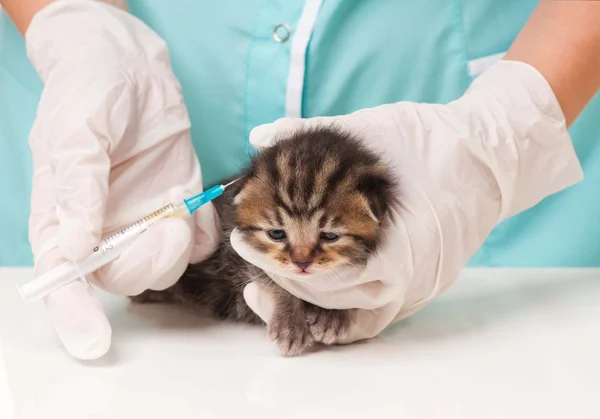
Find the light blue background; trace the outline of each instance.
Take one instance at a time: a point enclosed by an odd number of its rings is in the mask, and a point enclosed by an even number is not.
[[[324,0],[308,50],[303,112],[304,117],[342,114],[388,102],[406,100],[442,103],[460,97],[471,81],[466,67],[469,60],[506,51],[537,3],[533,0],[453,0],[388,0],[366,1]],[[146,0],[130,0],[131,11],[156,30],[169,44],[174,70],[182,84],[192,121],[192,134],[207,186],[233,174],[241,168],[248,158],[248,134],[253,127],[284,116],[286,85],[291,42],[280,44],[272,39],[273,28],[281,22],[295,28],[304,2],[284,0],[221,0],[217,2]],[[575,146],[584,168],[586,179],[577,186],[547,199],[538,206],[503,223],[495,230],[472,261],[475,266],[600,266],[600,195],[598,191],[600,169],[600,99],[596,97],[571,130]],[[4,202],[0,207],[0,265],[30,265],[32,260],[27,235],[27,213],[30,188],[31,167],[27,136],[35,115],[35,108],[42,86],[26,58],[23,42],[5,15],[0,20],[0,192]]]

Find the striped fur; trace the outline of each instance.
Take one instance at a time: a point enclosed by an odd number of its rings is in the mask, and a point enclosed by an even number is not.
[[[232,229],[239,228],[246,244],[267,255],[280,267],[295,272],[305,272],[308,280],[311,273],[329,271],[343,265],[364,265],[383,240],[390,207],[394,200],[395,183],[380,158],[362,146],[358,140],[347,134],[331,128],[320,128],[299,133],[278,142],[255,157],[241,179],[214,202],[222,220],[223,239],[220,247],[208,260],[189,267],[177,284],[163,292],[149,291],[133,298],[137,301],[175,301],[205,308],[222,319],[255,323],[263,323],[247,306],[243,298],[243,288],[248,282],[257,281],[274,290],[277,300],[277,308],[269,326],[269,335],[285,354],[294,355],[306,352],[314,342],[331,343],[348,328],[350,317],[349,312],[342,310],[326,310],[299,300],[274,284],[263,271],[242,259],[231,247],[229,240]],[[273,235],[286,235],[282,239]]]

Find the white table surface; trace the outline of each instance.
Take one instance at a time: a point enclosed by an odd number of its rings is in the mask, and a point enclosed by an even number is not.
[[[279,356],[261,328],[222,324],[172,308],[156,306],[132,306],[126,299],[103,295],[113,327],[113,349],[105,359],[91,363],[76,362],[64,353],[48,325],[42,305],[26,306],[20,299],[13,284],[32,275],[28,269],[0,269],[0,419],[35,419],[208,418],[346,418],[541,419],[558,418],[583,419],[600,417],[600,270],[468,270],[454,288],[423,311],[386,331],[378,340],[290,359]]]

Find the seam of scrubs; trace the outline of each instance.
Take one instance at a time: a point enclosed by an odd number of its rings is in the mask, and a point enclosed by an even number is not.
[[[295,34],[292,40],[289,67],[286,90],[285,109],[286,117],[291,117],[298,118],[302,117],[303,95],[304,85],[306,70],[306,56],[308,47],[317,18],[322,4],[322,0],[306,0],[299,20],[297,24]]]
[[[251,130],[248,126],[248,94],[249,72],[252,53],[258,33],[260,20],[257,16],[261,15],[259,10],[254,24],[251,38],[248,46],[247,55],[245,62],[244,87],[243,117],[244,145],[246,156],[246,158],[251,155],[250,148],[251,146],[249,138]],[[261,9],[264,8],[264,0]]]
[[[473,79],[469,73],[469,65],[468,67],[469,59],[468,46],[467,39],[462,10],[458,0],[451,0],[451,6],[453,10],[453,16],[457,32],[460,39],[460,56],[463,61],[463,76],[465,84],[464,87],[465,89],[469,86]]]

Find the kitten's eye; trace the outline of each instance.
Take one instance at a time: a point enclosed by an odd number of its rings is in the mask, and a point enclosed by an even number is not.
[[[339,235],[329,232],[322,232],[320,235],[321,239],[329,242],[333,242],[339,239]]]
[[[269,230],[267,233],[272,240],[276,241],[280,241],[286,238],[287,237],[285,231],[283,230]]]

